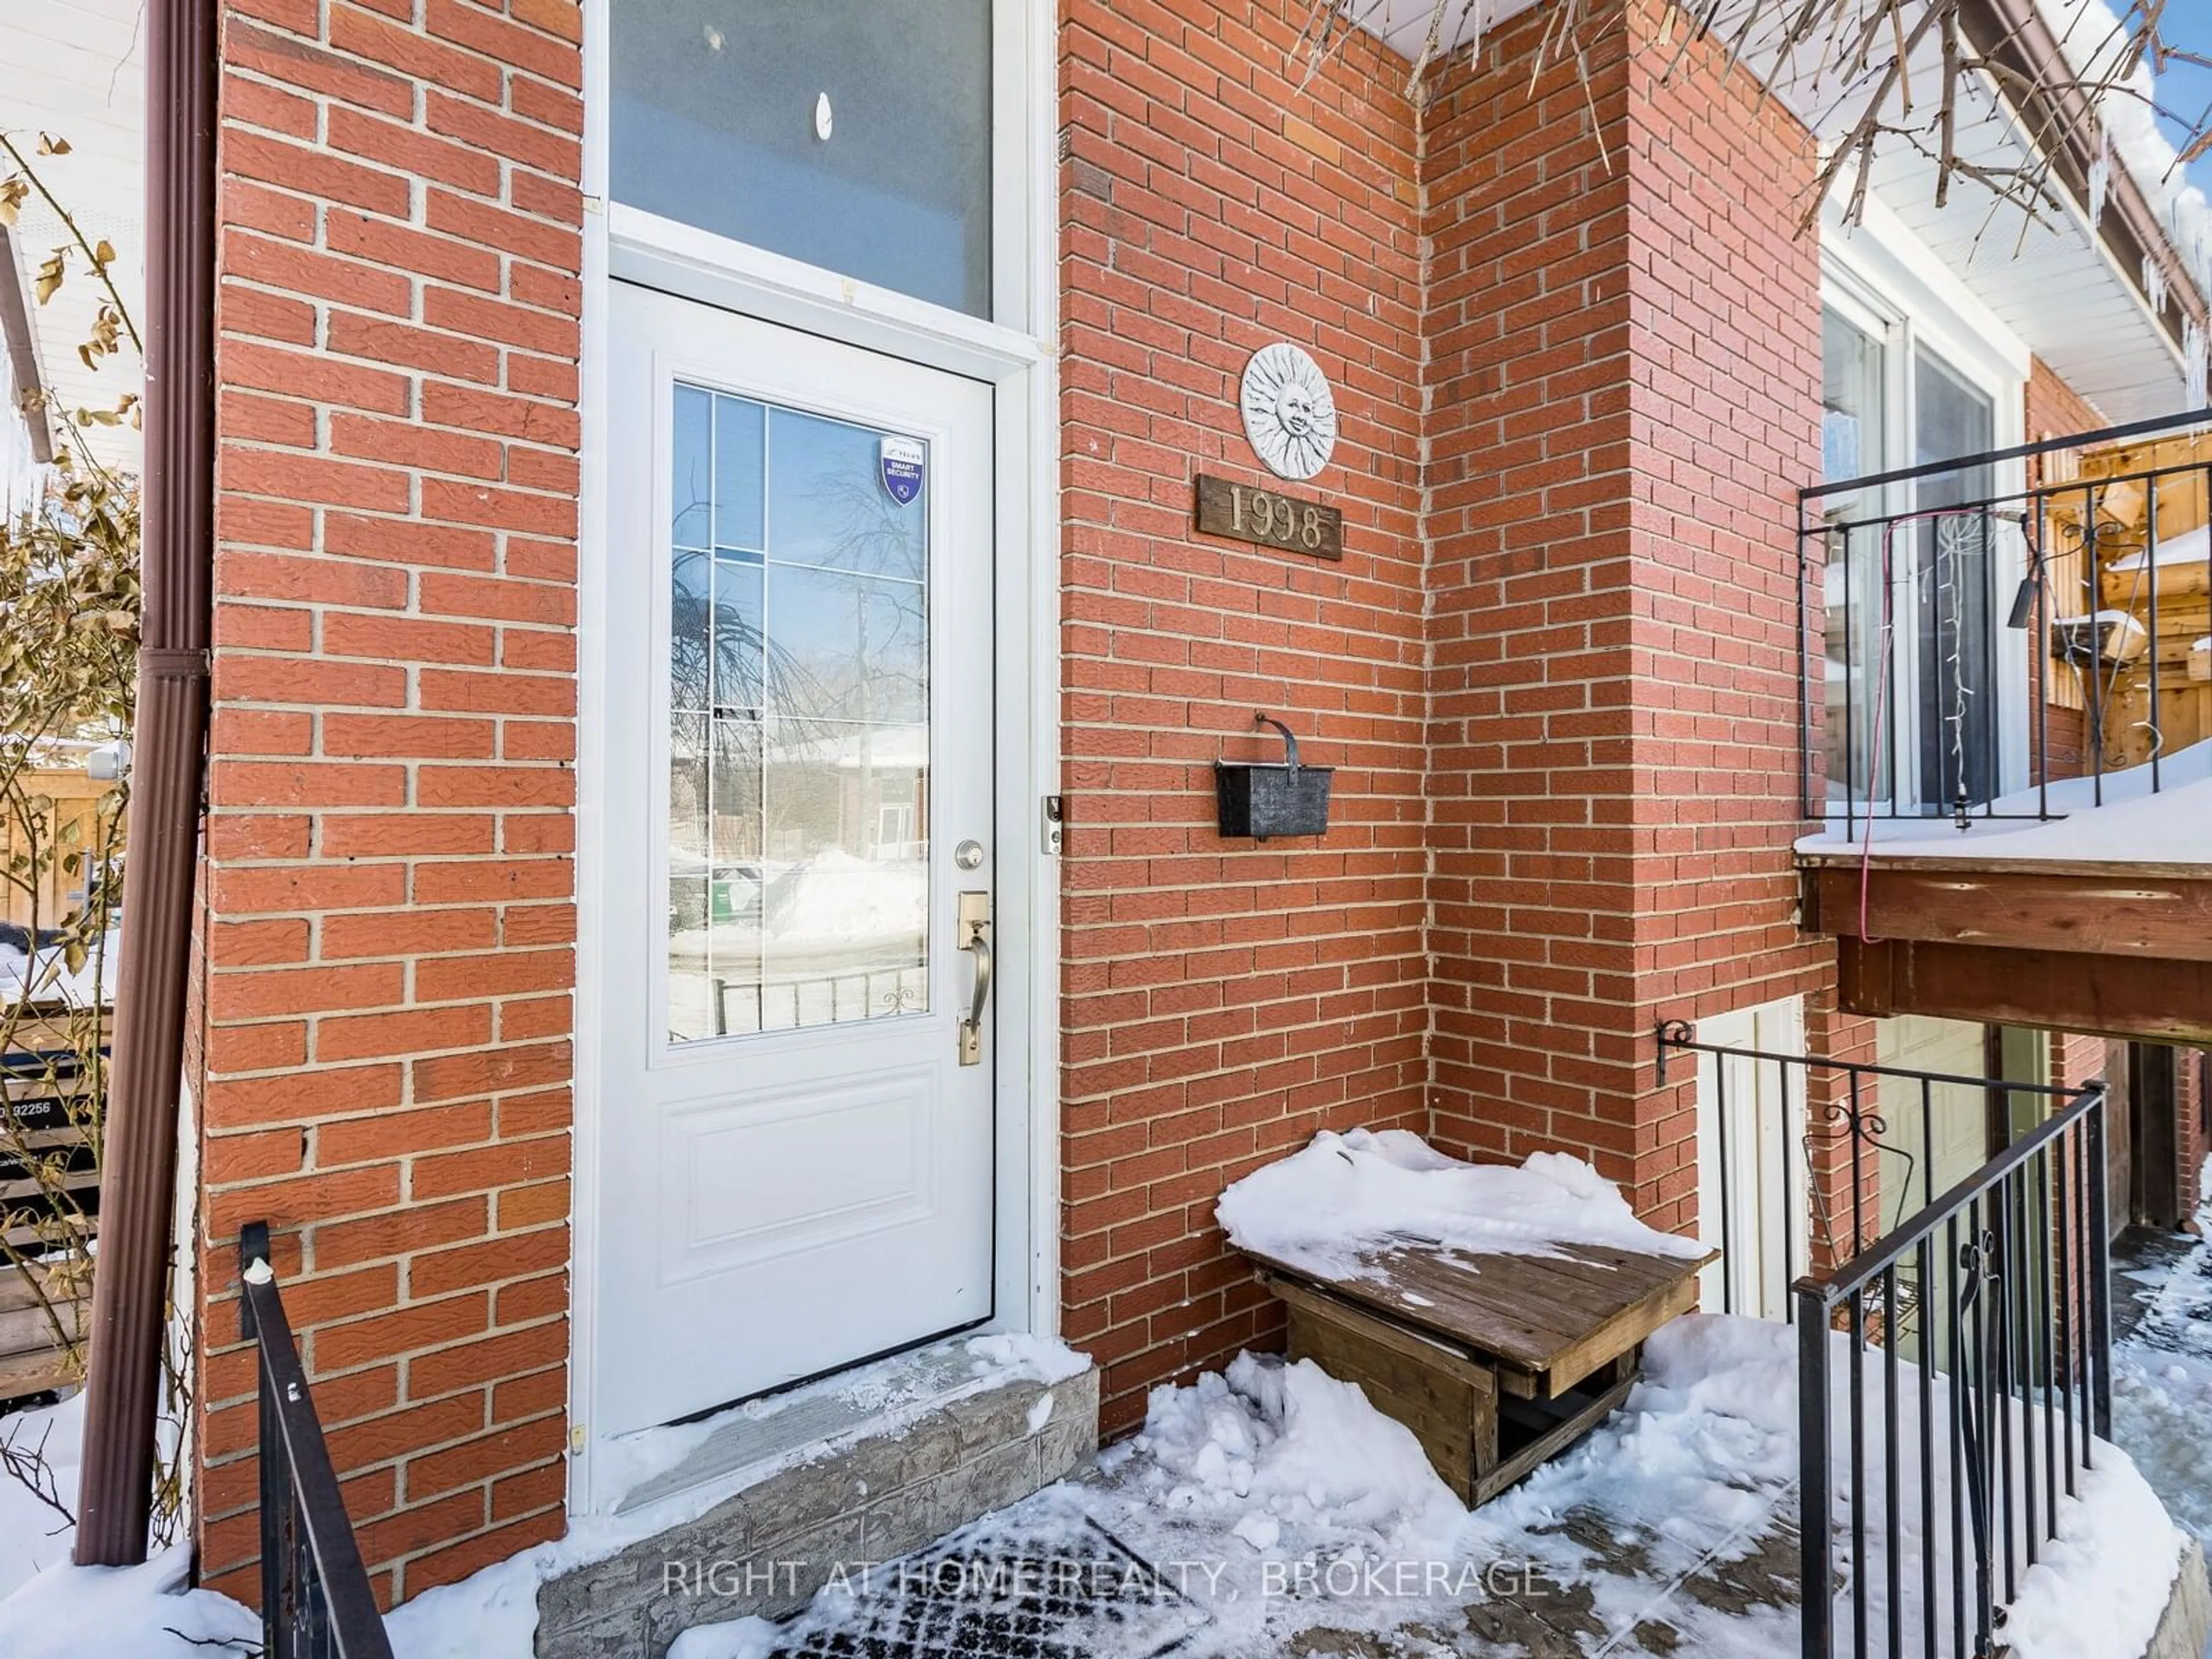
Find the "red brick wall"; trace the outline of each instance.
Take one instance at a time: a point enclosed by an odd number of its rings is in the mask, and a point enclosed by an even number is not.
[[[1327,1126],[1388,1122],[1425,1127],[1419,382],[1421,254],[1405,65],[1359,35],[1302,91],[1291,57],[1304,3],[1070,0],[1061,31],[1065,741],[1068,821],[1063,869],[1064,1334],[1104,1367],[1107,1431],[1139,1420],[1146,1387],[1223,1359],[1267,1332],[1273,1314],[1212,1221],[1223,1185]],[[1342,433],[1332,465],[1302,490],[1345,507],[1345,562],[1327,564],[1193,533],[1193,474],[1267,482],[1241,434],[1237,381],[1250,353],[1278,337],[1306,346],[1335,386]],[[1252,728],[1259,708],[1288,720],[1311,763],[1337,767],[1332,830],[1325,842],[1226,842],[1214,831],[1213,760],[1279,757]]]
[[[1689,1087],[1655,1085],[1652,1026],[1820,988],[1829,953],[1796,934],[1790,841],[1798,832],[1794,491],[1818,471],[1818,244],[1794,229],[1812,169],[1806,135],[1747,81],[1696,53],[1672,82],[1650,11],[1639,8],[1592,53],[1588,92],[1564,65],[1530,71],[1545,19],[1534,14],[1492,33],[1478,61],[1450,65],[1426,127],[1431,363],[1433,947],[1437,956],[1436,1130],[1449,1145],[1495,1157],[1556,1146],[1589,1155],[1658,1225],[1686,1227],[1695,1217],[1694,1103]]]
[[[264,1218],[363,1552],[385,1598],[414,1594],[562,1530],[573,944],[574,647],[580,233],[580,19],[574,0],[232,0],[223,43],[216,658],[206,884],[203,1164],[201,1571],[232,1594],[255,1592],[251,1352],[237,1344],[234,1245],[241,1223]]]
[[[1799,776],[1796,490],[1820,477],[1819,239],[1797,227],[1813,187],[1814,150],[1808,133],[1711,42],[1676,60],[1675,13],[1656,5],[1632,6],[1629,197],[1632,335],[1632,424],[1636,605],[1630,649],[1637,696],[1632,824],[1636,857],[1635,1004],[1644,1031],[1665,1017],[1689,1018],[1802,993],[1817,1009],[1834,981],[1832,948],[1799,933],[1793,841],[1806,830]],[[1638,1164],[1634,1196],[1654,1224],[1686,1230],[1695,1212],[1694,1101],[1679,1090],[1644,1106],[1638,1126],[1656,1145]]]
[[[2185,1207],[2194,1207],[2199,1203],[2203,1169],[2208,1158],[2212,1158],[2212,1050],[2183,1050],[2177,1057],[2177,1144],[2181,1192]]]
[[[1617,1179],[1632,1177],[1639,1146],[1632,1109],[1639,1034],[1628,1006],[1635,963],[1632,804],[1635,745],[1631,382],[1635,365],[1629,272],[1632,248],[1627,168],[1607,163],[1628,134],[1626,39],[1616,33],[1590,63],[1588,94],[1567,66],[1529,73],[1544,21],[1532,15],[1492,33],[1478,61],[1462,58],[1442,70],[1425,125],[1425,229],[1432,243],[1429,307],[1431,619],[1430,724],[1437,1133],[1458,1151],[1513,1158],[1535,1147],[1572,1146]]]

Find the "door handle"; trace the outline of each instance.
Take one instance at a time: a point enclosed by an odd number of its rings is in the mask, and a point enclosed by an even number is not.
[[[994,962],[988,938],[991,903],[988,891],[969,891],[959,893],[956,948],[972,955],[975,967],[970,1010],[957,1027],[958,1064],[963,1067],[981,1064],[982,1019],[992,985]]]

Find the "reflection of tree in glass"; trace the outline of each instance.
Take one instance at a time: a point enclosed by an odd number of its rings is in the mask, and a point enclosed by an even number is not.
[[[903,725],[927,721],[927,599],[922,503],[902,508],[872,477],[855,477],[848,470],[826,470],[811,479],[806,495],[834,529],[821,562],[836,571],[864,577],[831,590],[849,611],[836,618],[817,617],[811,661],[792,665],[793,684],[818,718],[780,721],[775,741],[781,784],[767,792],[766,826],[769,848],[792,847],[806,859],[832,845],[859,857],[874,856],[878,816],[878,720]],[[909,753],[894,769],[901,780],[912,775],[916,758]],[[850,789],[840,776],[851,768]]]
[[[757,619],[733,604],[713,602],[702,582],[695,586],[679,579],[673,588],[671,623],[671,707],[676,710],[714,711],[714,689],[744,685],[758,677],[764,708],[774,712],[804,707],[817,700],[814,677],[789,651],[765,636]],[[704,554],[678,554],[679,571],[688,558],[703,571],[709,562]],[[724,697],[719,707],[726,710],[750,705]]]
[[[925,550],[921,544],[926,501],[902,508],[872,477],[856,477],[845,471],[824,471],[813,479],[806,495],[836,527],[821,562],[832,570],[878,580],[851,582],[842,596],[850,606],[851,628],[817,630],[823,647],[807,668],[814,708],[833,718],[868,722],[881,719],[903,720],[926,710],[927,617]]]
[[[908,740],[896,758],[878,750],[886,735],[877,721],[908,727],[926,719],[927,611],[921,509],[901,509],[870,477],[847,471],[817,475],[804,495],[830,532],[807,548],[820,573],[790,565],[752,566],[684,548],[675,552],[670,632],[672,710],[679,719],[670,782],[678,850],[699,857],[700,876],[680,879],[672,898],[672,928],[704,926],[706,864],[755,866],[771,932],[818,856],[833,848],[856,858],[876,858],[884,785],[911,805],[909,840],[925,837],[917,773],[923,762]],[[778,571],[810,583],[804,621],[786,611],[778,623]],[[768,586],[766,629],[751,592],[717,598],[735,571],[758,572]],[[731,836],[728,803],[738,797],[761,814],[751,836]],[[744,782],[732,777],[732,721],[750,723],[759,741],[743,744]]]

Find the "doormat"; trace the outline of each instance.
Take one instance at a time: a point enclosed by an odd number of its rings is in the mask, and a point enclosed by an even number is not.
[[[1152,1566],[1093,1521],[1047,1516],[988,1518],[921,1553],[872,1570],[849,1591],[829,1590],[783,1630],[763,1659],[1147,1659],[1179,1649],[1210,1617]]]

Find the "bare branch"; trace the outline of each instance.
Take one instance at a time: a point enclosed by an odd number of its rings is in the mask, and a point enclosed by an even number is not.
[[[1791,87],[1824,106],[1818,125],[1826,149],[1801,230],[1817,223],[1820,206],[1850,179],[1844,216],[1854,222],[1864,215],[1871,165],[1881,153],[1911,153],[1929,161],[1938,204],[1962,181],[1990,192],[1994,205],[2020,210],[2021,235],[2036,223],[2057,223],[2061,201],[2050,160],[2070,135],[2058,129],[2059,92],[2074,87],[2100,112],[2130,100],[2181,131],[2176,167],[2212,155],[2212,106],[2191,115],[2156,104],[2142,74],[2179,64],[2212,68],[2212,47],[2168,40],[2167,0],[2114,0],[2119,21],[2074,63],[2039,64],[2025,72],[1971,46],[1963,0],[1670,0],[1668,77],[1685,70],[1698,42],[1720,40],[1735,64],[1758,70],[1765,92]],[[1543,0],[1551,9],[1534,67],[1572,63],[1588,88],[1595,42],[1625,21],[1620,7],[1587,0]],[[1960,150],[1969,127],[1967,100],[1993,93],[2027,128],[2038,155],[2017,167],[1997,166]],[[1382,0],[1310,0],[1297,50],[1313,64],[1357,26],[1371,21]],[[1421,101],[1425,84],[1476,10],[1478,0],[1431,0],[1426,29],[1413,61],[1408,94]],[[1594,130],[1596,119],[1594,94],[1585,112]]]

